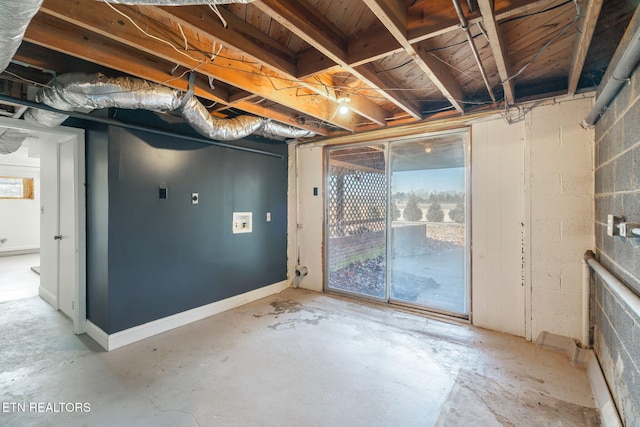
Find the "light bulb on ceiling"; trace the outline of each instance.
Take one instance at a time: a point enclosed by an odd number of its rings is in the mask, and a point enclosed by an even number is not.
[[[348,113],[349,112],[349,108],[347,104],[350,102],[350,98],[346,96],[342,96],[337,99],[337,101],[339,104],[338,112],[342,115],[344,115]]]

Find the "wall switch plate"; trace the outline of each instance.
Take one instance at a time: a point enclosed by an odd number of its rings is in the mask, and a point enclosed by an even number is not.
[[[625,218],[621,216],[616,216],[612,214],[608,214],[607,217],[607,234],[608,236],[612,236],[619,235],[619,233],[618,224],[622,222]]]
[[[198,193],[191,193],[191,200],[192,204],[198,204],[199,202],[199,197]]]
[[[269,222],[271,221],[271,214],[272,213],[268,212],[266,214],[266,221]]]
[[[166,187],[160,186],[159,189],[159,199],[167,199],[168,197],[168,188]]]
[[[252,233],[252,212],[233,212],[233,234],[244,233]]]

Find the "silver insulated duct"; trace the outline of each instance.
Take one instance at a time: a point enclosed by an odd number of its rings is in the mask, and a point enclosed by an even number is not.
[[[112,107],[126,109],[143,109],[158,112],[174,112],[182,117],[199,133],[211,139],[225,141],[241,139],[259,130],[266,134],[288,138],[307,137],[315,133],[289,126],[272,123],[268,119],[252,116],[239,116],[235,118],[227,119],[213,117],[202,103],[195,97],[190,94],[148,82],[141,79],[124,77],[118,78],[110,78],[101,74],[90,75],[79,73],[70,73],[59,76],[46,87],[42,88],[36,95],[35,101],[63,111],[89,112],[94,110]],[[59,126],[69,117],[64,114],[31,108],[24,115],[25,120],[49,127]]]
[[[0,154],[4,155],[13,153],[19,149],[24,141],[31,135],[27,132],[16,129],[10,128],[0,127]]]
[[[32,18],[37,12],[42,4],[43,0],[0,0],[0,73],[5,70],[18,49],[21,43],[27,28]]]

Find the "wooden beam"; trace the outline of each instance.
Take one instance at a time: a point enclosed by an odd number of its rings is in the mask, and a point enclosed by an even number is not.
[[[74,26],[45,14],[39,13],[34,18],[27,29],[24,40],[40,46],[138,77],[153,82],[177,89],[186,91],[188,87],[187,77],[179,78],[168,73],[172,64],[153,56],[127,47],[105,37]],[[212,91],[207,82],[197,79],[195,86],[195,95],[212,101],[226,104],[228,96],[222,97],[216,95],[220,90]],[[250,103],[234,106],[246,112],[270,118],[285,123],[290,123],[288,116],[281,114],[265,114],[264,109]],[[325,134],[327,130],[319,130],[311,126],[306,126],[302,128]]]
[[[223,8],[220,11],[228,24],[228,28],[224,28],[218,17],[204,14],[210,9],[170,7],[163,8],[155,7],[140,8],[145,15],[156,20],[163,19],[180,23],[185,28],[190,28],[199,35],[212,39],[255,61],[280,73],[287,79],[310,90],[332,102],[337,101],[332,87],[327,91],[327,87],[316,79],[327,81],[332,77],[328,75],[297,79],[296,54],[275,40]],[[370,120],[382,126],[387,125],[384,119],[388,113],[380,106],[371,100],[360,98],[359,102],[351,104],[351,110]]]
[[[444,64],[424,53],[422,49],[418,50],[411,44],[407,38],[406,17],[406,10],[404,16],[405,20],[404,24],[398,16],[402,13],[398,11],[404,7],[398,0],[363,0],[367,4],[389,31],[393,35],[408,54],[454,107],[459,113],[464,113],[464,109],[461,101],[463,98],[463,93],[458,83],[450,72],[444,68]]]
[[[590,45],[596,26],[603,2],[603,0],[588,0],[581,20],[579,29],[572,56],[569,75],[568,90],[568,95],[574,95],[576,91]]]
[[[261,64],[276,70],[281,70],[292,76],[297,74],[296,59],[296,53],[222,7],[218,9],[228,25],[226,29],[221,21],[209,8],[189,7],[158,7],[150,6],[143,9],[145,15],[156,18],[160,17],[189,26],[200,32],[204,32],[208,38],[233,49]]]
[[[329,68],[336,64],[348,71],[400,108],[416,119],[421,119],[419,106],[412,102],[403,99],[391,91],[385,91],[383,87],[393,87],[397,85],[383,86],[376,86],[377,79],[368,79],[369,74],[360,74],[360,67],[351,67],[348,61],[347,48],[348,43],[346,37],[332,24],[328,22],[325,17],[310,6],[306,1],[281,0],[257,0],[251,4],[257,7],[304,40],[326,57]],[[301,64],[297,68],[302,69]]]
[[[478,0],[479,6],[490,45],[497,67],[500,79],[503,83],[504,94],[506,103],[511,104],[515,103],[515,93],[513,80],[508,80],[511,75],[511,69],[505,44],[501,31],[497,24],[494,13],[492,0]]]
[[[334,111],[337,107],[334,101],[316,102],[308,97],[297,97],[298,89],[294,83],[269,77],[250,64],[230,57],[218,57],[212,62],[196,62],[196,57],[206,60],[213,44],[212,41],[202,36],[196,38],[185,33],[185,37],[190,48],[208,54],[181,53],[168,44],[160,42],[142,33],[133,25],[110,7],[90,0],[47,0],[41,7],[40,12],[79,26],[87,30],[146,53],[182,66],[188,69],[197,69],[197,72],[268,99],[279,104],[351,131],[355,131],[355,124],[351,118],[335,117]],[[172,34],[166,36],[167,28],[148,18],[145,23],[147,32],[162,34],[172,42],[180,46],[184,43],[182,35]],[[137,10],[128,7],[116,6],[130,16],[134,16]],[[127,72],[133,72],[137,68],[133,67]],[[96,8],[100,6],[101,10],[97,13]]]

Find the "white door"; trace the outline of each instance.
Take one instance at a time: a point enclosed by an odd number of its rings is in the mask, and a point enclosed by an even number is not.
[[[59,164],[58,171],[59,193],[59,231],[57,236],[59,254],[58,259],[58,293],[59,309],[75,321],[76,317],[76,265],[76,249],[75,210],[76,202],[75,198],[76,186],[74,175],[74,146],[75,140],[59,143]]]
[[[73,320],[75,334],[84,333],[84,325],[86,317],[85,251],[84,234],[85,221],[84,200],[84,144],[81,135],[71,137],[68,135],[55,142],[49,141],[41,147],[41,199],[42,203],[41,214],[41,275],[40,296],[57,309],[64,313]]]

